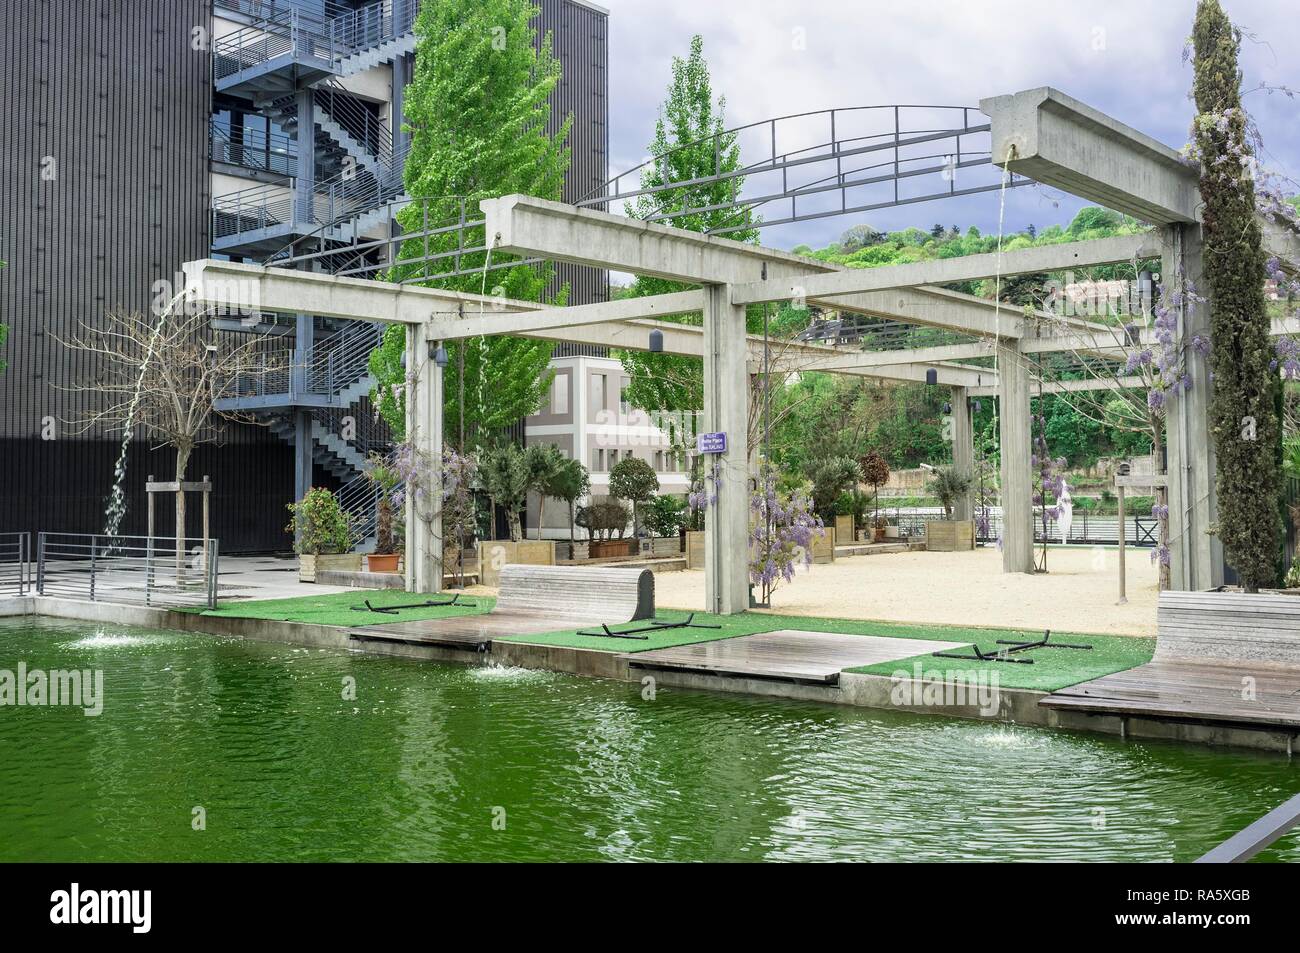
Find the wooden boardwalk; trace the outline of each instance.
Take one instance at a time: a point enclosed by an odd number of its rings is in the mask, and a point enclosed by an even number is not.
[[[959,648],[970,643],[881,637],[794,630],[777,631],[622,655],[631,667],[824,684],[836,684],[843,669],[907,658],[932,652]]]
[[[1038,702],[1042,707],[1094,713],[1261,728],[1300,729],[1300,669],[1263,664],[1250,665],[1209,661],[1170,660],[1154,662],[1057,691]]]

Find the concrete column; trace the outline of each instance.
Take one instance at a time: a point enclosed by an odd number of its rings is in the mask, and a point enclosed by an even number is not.
[[[744,307],[730,304],[728,285],[707,285],[705,289],[704,328],[704,425],[706,432],[723,432],[728,436],[726,453],[705,456],[703,463],[706,479],[716,471],[716,482],[705,485],[717,494],[716,502],[706,512],[705,540],[706,608],[711,612],[730,615],[748,609],[749,470],[748,461],[748,378]]]
[[[1030,573],[1034,571],[1034,536],[1032,496],[1030,391],[1028,363],[1015,342],[999,342],[997,350],[999,378],[999,425],[1001,457],[1002,552],[1004,573],[1021,572]]]
[[[297,95],[297,123],[295,136],[297,145],[296,205],[297,219],[302,222],[309,222],[313,221],[312,208],[315,176],[314,113],[314,101],[312,88],[302,88]]]
[[[972,478],[971,488],[954,505],[954,520],[970,520],[974,518],[975,475],[973,422],[967,388],[954,385],[951,389],[951,430],[953,465],[955,471]]]
[[[311,487],[313,472],[312,438],[310,429],[311,417],[305,409],[297,408],[293,411],[294,429],[294,494],[296,502],[301,502]],[[301,530],[295,529],[295,542],[301,541]]]
[[[426,340],[424,326],[409,324],[406,328],[406,434],[422,470],[420,491],[406,493],[405,518],[406,531],[405,574],[407,592],[441,592],[443,579],[443,565],[441,511],[443,414],[442,369],[431,358],[432,343]]]
[[[410,80],[410,62],[407,54],[396,56],[391,65],[391,98],[390,125],[394,154],[400,153],[408,138],[401,128],[404,120],[404,91]]]
[[[1222,585],[1224,558],[1220,540],[1208,532],[1217,519],[1215,447],[1210,430],[1209,404],[1213,387],[1207,358],[1198,354],[1190,342],[1198,334],[1209,340],[1210,310],[1208,301],[1184,305],[1179,320],[1179,343],[1192,389],[1170,399],[1166,420],[1171,587],[1182,590],[1204,590]],[[1173,225],[1162,229],[1162,254],[1161,279],[1168,289],[1176,279],[1180,258],[1185,280],[1202,295],[1209,291],[1202,277],[1202,243],[1199,226]]]

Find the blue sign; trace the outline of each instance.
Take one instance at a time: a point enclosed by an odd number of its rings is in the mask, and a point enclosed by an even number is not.
[[[720,454],[727,451],[727,434],[722,432],[700,434],[697,439],[697,449],[700,453],[709,454]]]

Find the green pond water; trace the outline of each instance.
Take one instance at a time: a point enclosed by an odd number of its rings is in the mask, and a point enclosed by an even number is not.
[[[786,701],[662,689],[648,701],[637,685],[510,669],[444,665],[203,636],[46,620],[0,621],[0,669],[102,669],[104,712],[89,718],[77,707],[0,707],[0,860],[1000,860],[1059,859],[1167,861],[1191,859],[1300,790],[1300,771],[1284,757],[1170,744],[1125,743],[1111,738]],[[1300,841],[1292,834],[1267,853],[1268,860],[1300,860]],[[193,830],[194,808],[205,812],[206,830]],[[356,679],[356,700],[342,698],[347,678]]]

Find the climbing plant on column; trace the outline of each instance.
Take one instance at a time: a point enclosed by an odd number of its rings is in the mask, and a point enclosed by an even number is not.
[[[1210,414],[1217,458],[1218,534],[1244,589],[1251,592],[1275,584],[1282,526],[1278,509],[1280,424],[1276,407],[1280,382],[1276,371],[1264,290],[1266,261],[1256,211],[1254,156],[1247,134],[1248,120],[1241,103],[1238,57],[1240,36],[1216,0],[1199,0],[1193,35],[1195,117],[1195,147],[1201,162],[1200,187],[1203,203],[1204,271],[1210,297],[1213,385]]]

